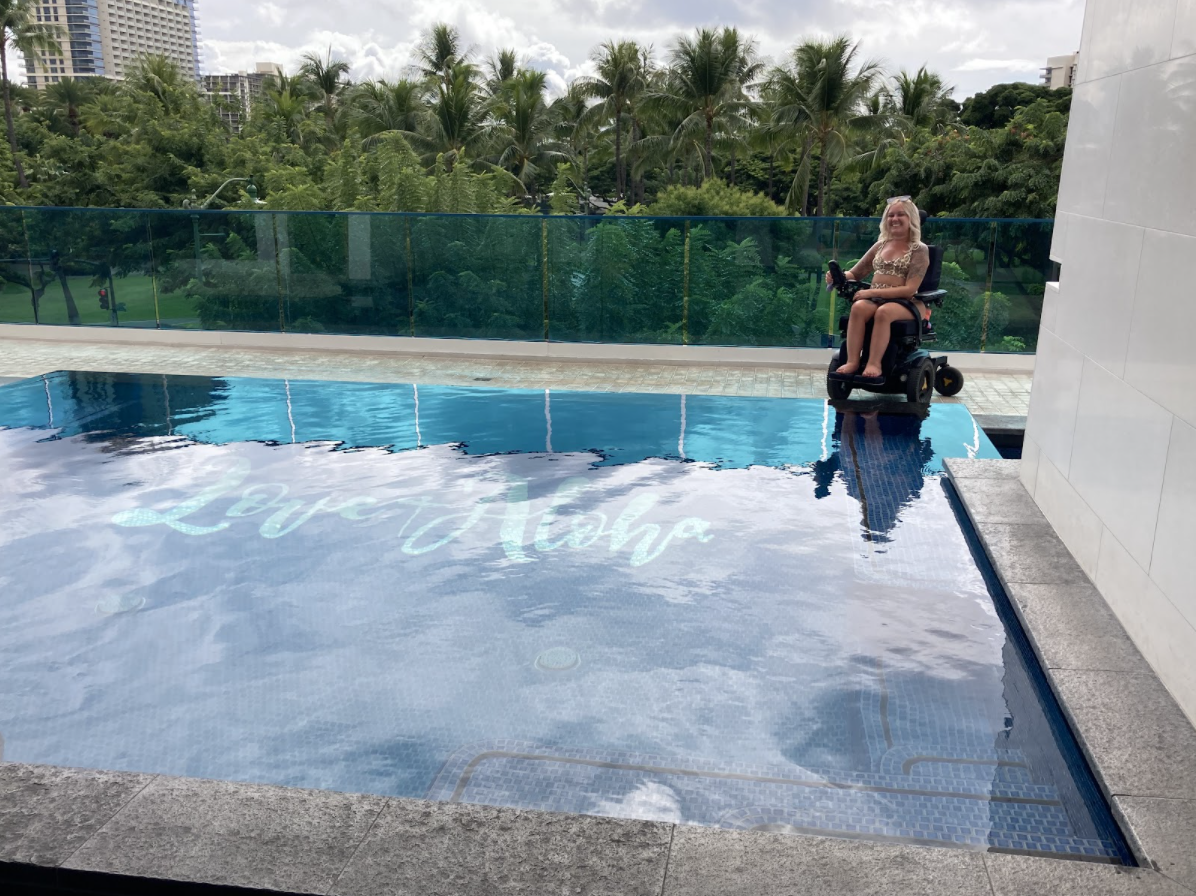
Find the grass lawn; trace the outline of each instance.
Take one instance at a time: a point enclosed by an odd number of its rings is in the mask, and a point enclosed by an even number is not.
[[[153,325],[159,318],[176,326],[199,326],[198,316],[191,302],[186,296],[175,293],[158,295],[158,314],[155,310],[153,279],[146,274],[114,278],[115,300],[126,309],[117,313],[121,325]],[[72,276],[67,278],[71,293],[79,312],[81,323],[85,325],[110,325],[110,312],[100,307],[98,293],[100,289],[89,276]],[[0,290],[0,323],[35,323],[29,288],[9,281]],[[69,323],[63,290],[60,281],[53,281],[39,300],[38,322],[43,324],[64,325]]]

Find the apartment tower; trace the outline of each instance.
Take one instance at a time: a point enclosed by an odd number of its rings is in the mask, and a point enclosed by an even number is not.
[[[185,78],[199,78],[198,36],[195,0],[43,0],[36,8],[38,21],[58,26],[61,53],[44,55],[36,65],[25,60],[29,86],[41,89],[66,77],[79,78],[101,76],[116,80],[122,80],[137,58],[147,55],[161,55],[177,64]]]

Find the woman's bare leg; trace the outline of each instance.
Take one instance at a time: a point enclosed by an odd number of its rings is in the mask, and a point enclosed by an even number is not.
[[[867,300],[857,300],[852,305],[850,313],[847,331],[847,346],[846,363],[837,368],[836,372],[847,375],[855,374],[859,369],[866,325],[868,321],[876,314],[878,306]]]
[[[864,377],[878,377],[882,375],[882,360],[890,340],[890,326],[893,321],[905,319],[914,319],[909,310],[903,306],[894,302],[890,302],[880,307],[876,313],[869,353],[869,361],[863,372]]]

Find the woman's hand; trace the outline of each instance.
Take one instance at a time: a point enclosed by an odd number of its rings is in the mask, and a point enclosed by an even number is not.
[[[828,287],[832,285],[832,277],[830,271],[828,270],[825,276],[825,282]],[[850,281],[856,278],[848,271],[844,273],[845,279]]]
[[[875,295],[875,290],[869,289],[864,289],[855,293],[853,300],[872,300]]]

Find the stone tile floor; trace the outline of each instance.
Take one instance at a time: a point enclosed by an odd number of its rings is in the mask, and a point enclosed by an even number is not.
[[[0,338],[0,377],[27,377],[62,369],[191,375],[334,380],[573,390],[731,395],[788,398],[825,398],[825,368],[591,362],[450,358],[395,354],[266,350],[253,348],[85,344]],[[949,399],[936,395],[934,401],[965,404],[973,414],[1024,417],[1028,411],[1032,373],[965,372],[965,386],[959,395]]]

